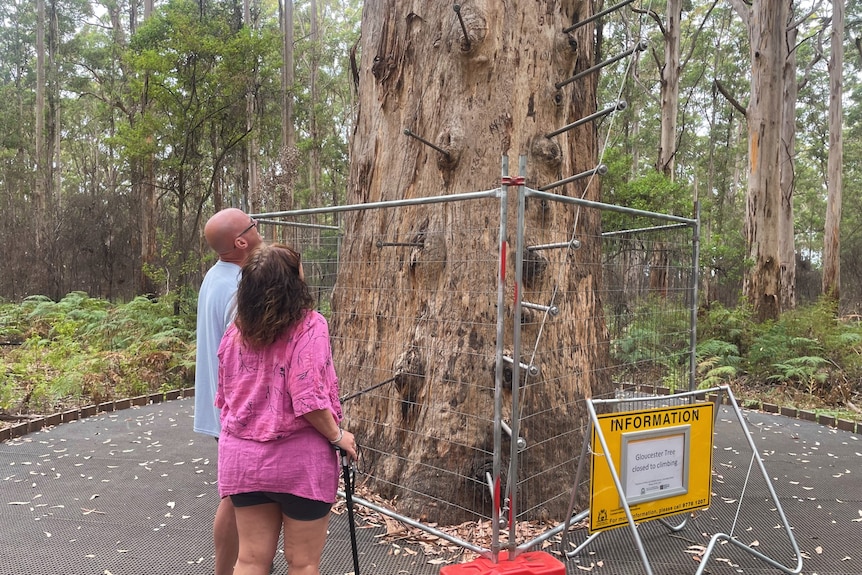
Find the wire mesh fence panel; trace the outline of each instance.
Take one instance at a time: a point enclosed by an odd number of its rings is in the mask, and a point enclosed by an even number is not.
[[[321,306],[329,319],[334,348],[343,351],[335,356],[347,426],[357,434],[362,448],[359,477],[390,505],[418,519],[433,522],[445,517],[467,520],[490,519],[492,506],[486,478],[493,456],[494,396],[499,200],[490,198],[455,207],[454,203],[370,209],[344,216],[355,223],[359,219],[367,233],[348,250],[337,251],[338,239],[327,234],[314,235],[303,229],[292,237],[302,252],[307,281],[319,289]],[[490,223],[474,230],[450,224],[464,208],[487,211]],[[441,287],[438,278],[441,267],[463,270],[459,284]],[[462,311],[466,305],[476,311],[468,317]],[[462,350],[449,360],[451,347]],[[335,278],[334,261],[343,273]],[[448,305],[449,299],[457,299],[460,305]]]
[[[491,194],[422,204],[342,207],[328,214],[281,213],[278,220],[281,237],[301,250],[306,278],[329,322],[347,427],[356,434],[361,447],[359,481],[374,492],[378,505],[425,525],[438,526],[498,520],[551,526],[564,520],[581,457],[587,422],[584,388],[610,397],[619,386],[635,383],[683,389],[689,385],[692,332],[692,231],[689,225],[649,225],[642,215],[615,214],[607,219],[600,208],[532,203],[525,226],[516,201]],[[620,231],[586,234],[577,225],[583,218]]]
[[[452,214],[465,206],[441,205],[385,209],[364,215],[366,227],[375,230],[348,254],[343,253],[341,266],[368,272],[367,278],[338,281],[339,301],[346,305],[332,311],[336,339],[353,332],[355,341],[335,343],[343,350],[351,350],[338,358],[348,398],[344,402],[346,417],[359,433],[363,448],[360,470],[378,494],[409,515],[432,524],[448,517],[454,521],[488,519],[492,512],[484,475],[492,459],[493,409],[496,313],[495,309],[497,257],[495,248],[497,217],[487,229],[451,226]],[[469,280],[441,286],[443,268],[464,270],[458,275]],[[499,202],[489,199],[469,207],[498,214]],[[337,329],[352,324],[366,327],[356,330]],[[474,311],[468,315],[462,312],[466,306]]]
[[[603,312],[608,324],[611,343],[611,358],[616,384],[633,383],[667,387],[672,390],[688,389],[690,370],[689,356],[693,325],[691,316],[693,292],[692,235],[688,227],[659,227],[604,234],[602,255],[604,271]]]
[[[557,282],[552,301],[541,301],[544,293],[532,290],[525,272],[522,351],[524,362],[543,370],[540,378],[524,373],[518,425],[526,446],[518,455],[517,519],[564,521],[557,510],[568,508],[582,453],[582,442],[587,425],[584,395],[576,392],[557,394],[569,403],[534,402],[532,397],[549,397],[546,388],[578,390],[578,380],[587,377],[593,381],[611,381],[608,391],[595,390],[591,397],[612,396],[625,386],[644,385],[681,390],[689,389],[692,330],[693,271],[693,233],[689,225],[665,225],[660,221],[650,222],[640,215],[602,213],[602,225],[620,230],[589,235],[566,229],[544,229],[538,245],[527,243],[524,252],[524,270],[532,270],[537,264],[561,267],[549,273],[562,275],[565,267],[578,266],[579,274],[599,276],[598,288],[579,282]],[[581,355],[604,358],[550,378],[542,366],[554,362],[557,356]],[[582,315],[565,304],[592,298],[597,301],[593,315]],[[556,337],[555,324],[575,324],[575,338]],[[576,259],[579,251],[599,245],[597,259]],[[606,329],[594,331],[602,336],[594,339],[577,337],[594,325],[603,325]],[[580,474],[580,505],[584,505],[589,473]],[[550,305],[554,313],[529,306],[531,302]],[[582,349],[588,340],[598,351],[586,354]],[[579,207],[581,217],[587,211],[601,209]],[[533,456],[536,449],[542,449],[542,456]],[[541,491],[540,498],[528,496]]]

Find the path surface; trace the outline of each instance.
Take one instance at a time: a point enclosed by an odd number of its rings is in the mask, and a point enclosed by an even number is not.
[[[0,444],[0,575],[192,575],[213,573],[211,523],[216,505],[216,442],[192,432],[193,397],[95,416],[46,429]],[[744,416],[804,559],[802,573],[819,575],[862,574],[862,438],[855,434],[770,414],[746,411]],[[732,413],[723,411],[716,428],[724,442],[717,443],[714,455],[714,498],[710,509],[695,516],[681,532],[672,534],[657,521],[646,523],[639,528],[654,574],[693,574],[697,568],[697,551],[708,543],[708,535],[733,524],[736,538],[791,568],[795,566],[792,547],[781,537],[780,520],[765,482],[747,473],[752,458],[745,453],[744,436],[734,430]],[[566,560],[567,574],[623,575],[645,573],[629,531],[624,527],[600,535],[580,557]],[[361,575],[437,574],[441,568],[407,546],[380,544],[380,529],[358,529]],[[321,572],[327,575],[342,575],[353,571],[346,513],[333,517]],[[729,545],[719,546],[706,566],[709,574],[782,572]],[[287,571],[282,558],[277,556],[275,573]],[[742,492],[745,505],[737,503]]]

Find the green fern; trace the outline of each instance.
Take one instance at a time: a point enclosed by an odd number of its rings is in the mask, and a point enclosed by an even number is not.
[[[828,360],[818,356],[803,356],[801,357],[791,358],[779,363],[774,363],[773,368],[777,371],[766,379],[777,383],[800,383],[808,385],[812,383],[823,383],[828,379],[829,375],[828,370],[823,369],[825,365],[829,364]]]
[[[44,412],[65,404],[96,403],[116,398],[144,394],[166,388],[185,387],[190,384],[194,370],[195,335],[194,330],[194,315],[177,315],[174,310],[183,307],[176,299],[166,298],[156,301],[141,297],[124,304],[116,304],[90,297],[81,292],[73,292],[56,302],[42,296],[29,297],[18,306],[0,305],[0,326],[16,326],[21,344],[8,350],[4,357],[3,377],[0,381],[0,410]]]
[[[738,367],[742,361],[736,345],[722,340],[712,339],[701,342],[697,347],[697,365],[696,370],[699,376],[699,388],[704,389],[728,383],[739,376]]]

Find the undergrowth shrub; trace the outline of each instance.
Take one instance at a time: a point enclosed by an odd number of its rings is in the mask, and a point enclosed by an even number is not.
[[[193,380],[195,340],[194,315],[174,313],[179,307],[175,299],[167,296],[154,301],[142,296],[124,304],[115,304],[88,296],[80,292],[72,292],[57,303],[41,296],[28,298],[19,305],[0,305],[0,333],[17,337],[16,345],[4,345],[2,380],[0,384],[0,409],[9,412],[48,412],[75,405],[95,403],[189,386]]]
[[[699,378],[698,387],[702,389],[725,385],[737,379],[741,360],[737,346],[728,342],[716,339],[711,339],[704,341],[698,342],[696,354],[697,360],[696,372]]]
[[[701,316],[699,321],[698,372],[702,388],[719,382],[734,380],[750,387],[777,386],[802,392],[830,401],[847,401],[852,394],[862,392],[862,325],[838,320],[834,303],[822,298],[816,303],[785,312],[776,320],[759,324],[753,321],[748,308],[743,305],[732,311],[717,305]]]
[[[610,322],[617,322],[610,326],[610,332],[618,334],[611,342],[611,354],[613,363],[617,366],[617,378],[621,381],[640,384],[663,385],[672,390],[688,389],[688,362],[691,331],[689,312],[677,306],[670,306],[664,298],[651,297],[636,303],[628,314],[611,315]]]

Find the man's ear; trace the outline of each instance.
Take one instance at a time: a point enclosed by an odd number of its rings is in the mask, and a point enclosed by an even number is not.
[[[241,250],[245,250],[247,249],[249,245],[246,239],[241,236],[237,237],[234,241],[234,247],[239,249]]]

